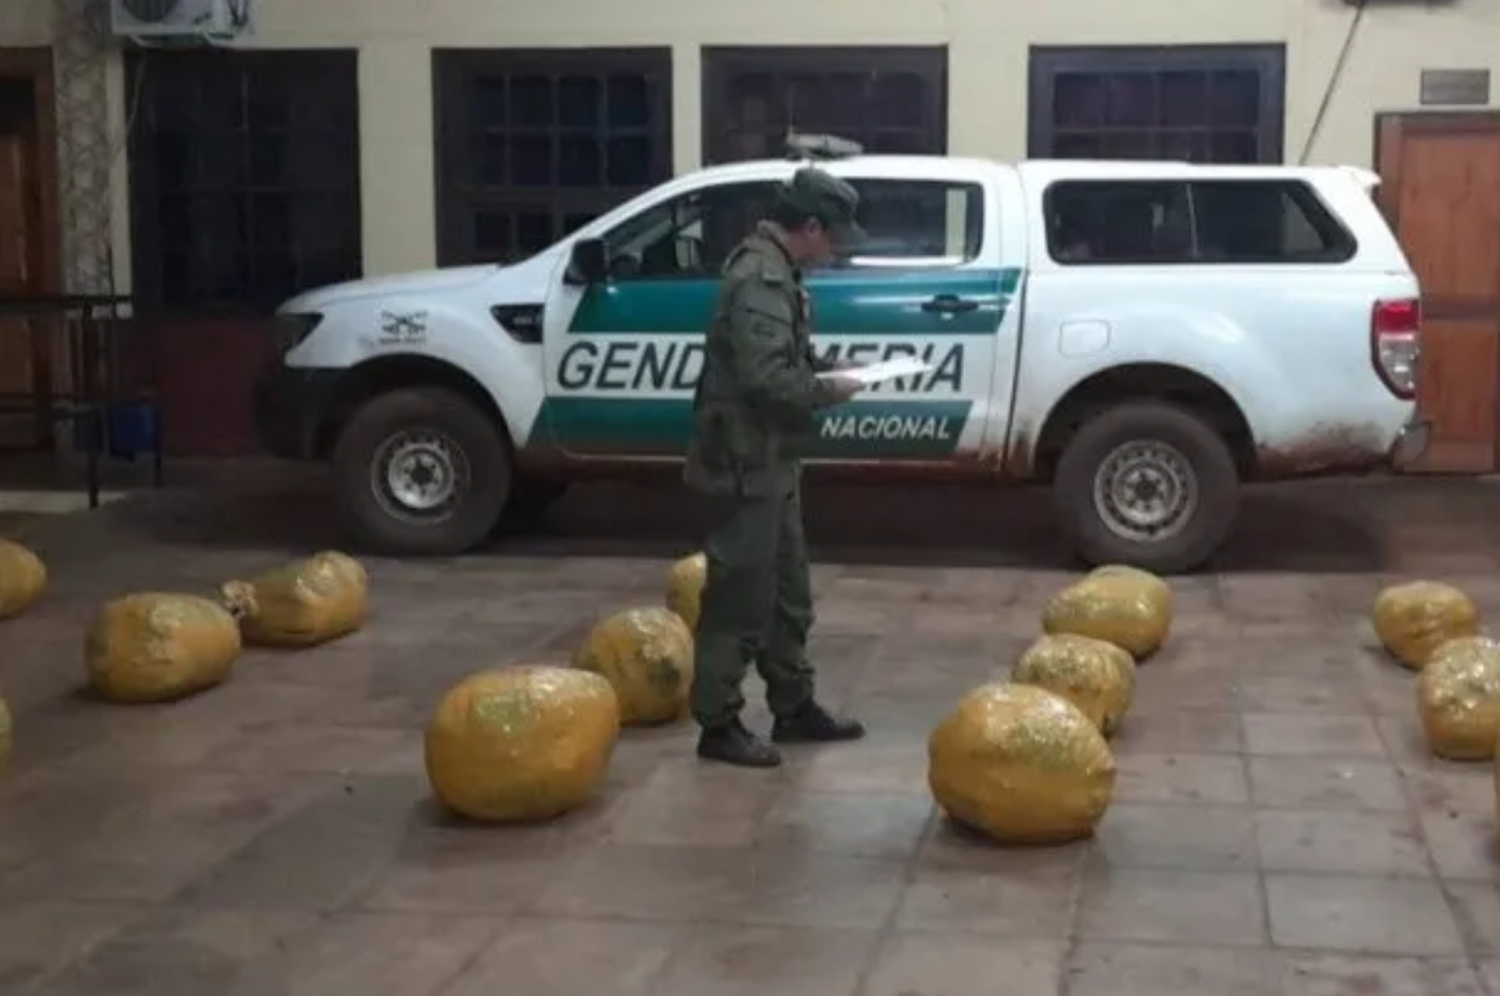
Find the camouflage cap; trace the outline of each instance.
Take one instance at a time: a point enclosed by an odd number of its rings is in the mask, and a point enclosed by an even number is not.
[[[856,242],[863,238],[863,233],[856,221],[860,196],[849,183],[817,167],[806,166],[798,169],[782,187],[781,196],[787,205],[816,218],[828,228],[836,241],[845,244]]]

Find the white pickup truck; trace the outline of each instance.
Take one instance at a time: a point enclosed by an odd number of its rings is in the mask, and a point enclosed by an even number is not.
[[[1030,161],[1015,165],[965,158],[853,155],[820,163],[858,188],[866,240],[854,256],[808,276],[816,349],[860,362],[916,354],[931,370],[880,386],[821,416],[813,468],[888,480],[984,479],[998,486],[1050,483],[1064,530],[1084,560],[1124,562],[1164,572],[1191,570],[1211,558],[1233,523],[1240,483],[1376,470],[1421,452],[1428,432],[1413,416],[1420,319],[1419,282],[1370,196],[1378,178],[1358,168],[1201,166],[1155,162]],[[286,458],[332,460],[352,524],[366,545],[391,553],[448,555],[470,549],[491,533],[508,507],[541,505],[578,478],[622,475],[680,461],[692,430],[691,400],[722,261],[799,162],[772,160],[705,168],[641,194],[524,261],[369,279],[311,291],[278,309],[279,358],[257,388],[257,419],[265,448]]]

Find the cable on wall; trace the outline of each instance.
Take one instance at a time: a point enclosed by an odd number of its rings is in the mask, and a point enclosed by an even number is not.
[[[1309,155],[1320,132],[1333,98],[1343,75],[1366,12],[1367,0],[1356,0],[1356,6],[1352,14],[1340,51],[1332,69],[1317,111],[1298,160],[1298,165],[1306,165]]]

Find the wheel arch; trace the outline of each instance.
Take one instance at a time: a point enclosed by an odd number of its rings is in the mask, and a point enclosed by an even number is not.
[[[490,418],[500,433],[506,447],[514,453],[513,441],[504,415],[494,396],[472,375],[450,362],[428,356],[403,353],[373,358],[351,367],[340,379],[330,402],[319,421],[314,441],[315,455],[323,460],[330,456],[341,434],[356,411],[369,400],[392,391],[416,387],[441,387],[452,391],[465,399]]]
[[[1155,362],[1120,365],[1092,374],[1069,389],[1047,415],[1031,457],[1034,478],[1049,482],[1056,473],[1058,460],[1070,440],[1086,422],[1109,408],[1134,401],[1157,401],[1188,410],[1207,421],[1228,444],[1241,478],[1248,478],[1254,471],[1256,456],[1253,432],[1241,406],[1222,386],[1202,374],[1180,366]]]

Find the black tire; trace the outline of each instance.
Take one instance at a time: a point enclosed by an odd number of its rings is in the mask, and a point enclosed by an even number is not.
[[[358,409],[342,431],[333,455],[338,489],[353,532],[361,545],[374,552],[406,556],[453,556],[476,547],[489,535],[509,499],[514,473],[510,447],[493,419],[456,392],[436,387],[417,387],[393,391],[373,398]],[[443,440],[447,457],[466,471],[455,473],[455,494],[445,509],[430,515],[414,510],[406,512],[387,483],[387,470],[376,463],[389,463],[386,452],[402,435],[428,433]]]
[[[1054,477],[1054,498],[1062,526],[1077,554],[1088,564],[1122,563],[1163,574],[1187,572],[1201,567],[1219,550],[1236,516],[1239,500],[1239,479],[1234,457],[1226,442],[1213,426],[1186,409],[1155,402],[1126,403],[1103,411],[1083,424],[1064,449]],[[1159,539],[1139,539],[1117,533],[1099,510],[1095,498],[1095,482],[1105,463],[1118,448],[1132,442],[1158,442],[1180,453],[1196,486],[1196,504],[1176,533]]]

